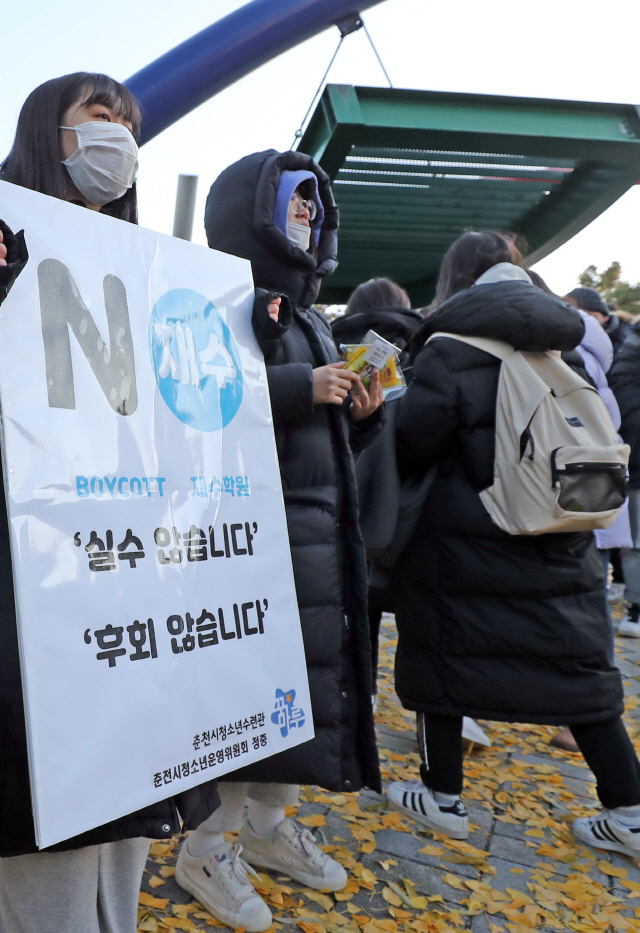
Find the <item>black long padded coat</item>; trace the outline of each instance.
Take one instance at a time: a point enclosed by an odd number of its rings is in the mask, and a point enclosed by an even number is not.
[[[31,802],[25,723],[16,622],[8,522],[3,481],[0,475],[0,858],[37,852]],[[53,846],[43,851],[59,851],[138,837],[155,838],[171,837],[182,829],[194,829],[221,804],[214,780]],[[12,232],[0,221],[5,243],[9,248],[8,265],[0,268],[0,305],[28,259],[23,240],[14,238]]]
[[[609,383],[614,393],[620,409],[621,417],[620,433],[624,441],[631,446],[631,450],[629,466],[630,486],[634,488],[640,488],[640,322],[633,325],[625,341],[617,354],[607,375]]]
[[[298,152],[278,153],[272,150],[251,155],[227,168],[212,186],[206,205],[205,225],[210,246],[251,260],[256,287],[284,296],[278,325],[267,314],[268,293],[255,302],[253,324],[265,357],[296,586],[308,671],[315,731],[315,739],[236,772],[229,779],[265,782],[317,784],[329,790],[355,791],[365,785],[380,790],[380,777],[372,713],[369,633],[366,609],[367,579],[364,548],[358,524],[357,497],[352,452],[367,444],[381,427],[382,411],[358,425],[350,421],[346,406],[313,405],[313,368],[339,360],[329,325],[310,305],[317,297],[321,276],[336,269],[338,217],[328,177],[310,157]],[[325,214],[316,257],[299,249],[273,225],[274,204],[282,170],[310,169],[316,176]]]
[[[511,536],[493,524],[478,495],[493,482],[495,410],[500,361],[488,353],[440,336],[423,349],[416,359],[413,380],[401,404],[396,424],[396,437],[402,469],[409,472],[440,464],[412,542],[403,556],[397,578],[397,619],[399,642],[396,660],[396,689],[405,708],[448,715],[466,715],[491,720],[571,725],[610,720],[623,711],[621,675],[607,660],[608,632],[603,575],[593,533]],[[499,339],[526,350],[572,349],[582,340],[583,324],[577,313],[561,301],[524,282],[503,282],[472,287],[454,296],[425,322],[420,338],[438,331]]]

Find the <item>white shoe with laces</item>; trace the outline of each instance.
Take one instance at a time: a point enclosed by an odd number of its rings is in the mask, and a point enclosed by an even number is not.
[[[621,822],[620,817],[616,818],[616,810],[604,809],[593,817],[576,819],[572,825],[573,833],[577,840],[592,847],[622,853],[636,859],[640,858],[640,819]]]
[[[242,844],[245,858],[252,865],[272,870],[288,876],[308,887],[318,890],[341,891],[346,885],[349,877],[343,866],[331,858],[318,847],[312,834],[307,830],[302,829],[290,819],[284,819],[270,835],[260,835],[254,832],[248,820],[246,820],[238,836],[238,842]]]
[[[618,627],[617,632],[618,636],[627,637],[640,638],[640,606],[637,604],[627,604],[625,614]]]
[[[234,929],[243,928],[249,933],[263,933],[272,926],[273,918],[270,909],[255,890],[247,873],[257,874],[241,857],[242,845],[225,842],[200,858],[191,857],[187,850],[187,843],[183,844],[176,867],[175,877],[178,884],[192,895],[218,920]]]
[[[612,583],[607,589],[607,600],[611,602],[623,601],[625,594],[625,583]]]
[[[452,805],[448,806],[437,802],[431,789],[425,786],[421,780],[406,782],[395,782],[388,785],[387,798],[390,806],[424,826],[437,832],[442,832],[455,839],[466,839],[469,834],[469,821],[467,812],[461,799],[457,797]]]

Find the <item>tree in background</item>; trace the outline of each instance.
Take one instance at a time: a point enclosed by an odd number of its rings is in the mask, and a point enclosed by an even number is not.
[[[598,272],[595,265],[591,265],[579,276],[578,281],[580,286],[594,289],[603,297],[605,301],[615,303],[620,309],[635,315],[640,314],[640,282],[633,285],[621,279],[622,270],[619,262],[614,261],[602,273]]]

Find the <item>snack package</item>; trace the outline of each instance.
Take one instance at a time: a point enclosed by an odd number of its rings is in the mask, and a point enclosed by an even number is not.
[[[384,391],[406,384],[399,363],[399,351],[397,347],[370,329],[365,336],[361,345],[342,345],[341,350],[341,358],[346,364],[345,369],[358,373],[365,387],[369,386],[374,369],[379,369],[381,384]]]

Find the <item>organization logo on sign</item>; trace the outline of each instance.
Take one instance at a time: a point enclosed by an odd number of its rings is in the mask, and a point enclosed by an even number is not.
[[[271,716],[271,721],[279,727],[282,736],[286,737],[291,730],[297,727],[302,727],[305,722],[305,713],[301,708],[294,705],[296,694],[296,690],[283,691],[276,688],[276,696],[275,709]]]
[[[221,430],[234,418],[241,404],[243,393],[243,380],[237,347],[228,327],[210,300],[197,292],[187,289],[172,289],[159,298],[153,309],[149,334],[151,356],[159,389],[164,400],[178,419],[196,430],[209,432]]]

